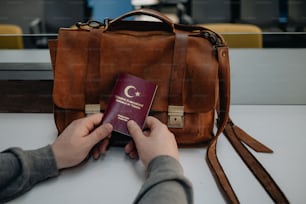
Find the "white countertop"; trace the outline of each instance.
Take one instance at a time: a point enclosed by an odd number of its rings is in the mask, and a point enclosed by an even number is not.
[[[306,106],[231,106],[231,117],[234,122],[250,134],[274,150],[273,154],[254,153],[276,181],[292,203],[305,203],[306,195],[304,187],[306,182],[306,166],[304,158],[306,154],[306,137],[304,129],[306,124]],[[40,183],[29,192],[10,203],[19,203],[75,203],[132,203],[144,179],[144,173],[140,162],[131,161],[126,157],[122,148],[111,147],[107,154],[97,161],[90,160],[85,165],[72,169],[63,171],[59,177]],[[57,136],[52,114],[24,114],[0,113],[0,151],[13,146],[17,146],[27,149],[38,148],[52,142]],[[220,137],[217,150],[219,158],[241,202],[249,204],[268,203],[273,203],[257,181],[239,158],[225,137]],[[195,204],[210,203],[224,203],[223,199],[205,160],[206,148],[193,148],[189,149],[180,149],[180,158],[186,175],[194,185],[194,196]]]

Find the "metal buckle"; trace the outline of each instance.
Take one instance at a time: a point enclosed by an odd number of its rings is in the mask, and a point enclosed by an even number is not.
[[[85,114],[88,115],[98,113],[100,113],[100,104],[85,104]]]
[[[168,127],[171,128],[183,128],[184,126],[184,106],[177,106],[169,105],[168,108]]]

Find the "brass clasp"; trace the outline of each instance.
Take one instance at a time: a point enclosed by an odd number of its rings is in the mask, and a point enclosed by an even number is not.
[[[171,128],[183,128],[184,126],[184,106],[177,106],[169,105],[168,108],[168,127]]]
[[[88,115],[98,113],[100,113],[100,104],[85,104],[85,114]]]

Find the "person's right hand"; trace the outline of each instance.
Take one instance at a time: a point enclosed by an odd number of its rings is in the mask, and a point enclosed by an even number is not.
[[[171,156],[178,160],[179,158],[178,149],[176,141],[174,136],[164,124],[154,117],[148,116],[145,122],[145,127],[148,128],[148,131],[143,132],[136,122],[131,120],[127,122],[127,126],[130,134],[134,141],[136,146],[137,152],[135,152],[135,147],[133,143],[128,143],[125,148],[125,152],[132,158],[135,158],[137,154],[142,162],[147,167],[151,160],[158,156],[164,155]]]

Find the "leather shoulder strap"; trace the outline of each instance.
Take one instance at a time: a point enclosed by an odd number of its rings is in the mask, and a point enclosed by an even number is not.
[[[207,151],[207,160],[208,164],[225,196],[226,200],[231,203],[239,203],[238,199],[217,157],[216,149],[217,147],[217,140],[220,135],[224,130],[226,125],[229,118],[230,96],[230,71],[229,64],[228,47],[219,47],[217,49],[219,65],[219,106],[217,110],[218,116],[218,129],[216,135],[212,140],[209,145]]]
[[[207,160],[210,167],[219,183],[227,201],[231,203],[240,203],[230,183],[224,172],[223,168],[218,160],[216,152],[217,140],[220,134],[223,132],[241,158],[261,184],[276,204],[277,203],[290,203],[286,197],[274,180],[260,163],[242,143],[244,142],[256,151],[270,153],[273,151],[253,138],[237,126],[235,126],[229,118],[230,94],[230,81],[228,49],[229,48],[223,47],[218,48],[219,72],[219,91],[220,95],[219,99],[218,116],[218,129],[216,135],[209,145],[207,153]]]
[[[265,190],[269,195],[275,203],[283,203],[281,204],[290,203],[286,197],[277,184],[271,176],[259,161],[254,156],[242,143],[241,137],[242,138],[250,140],[250,137],[243,131],[231,121],[229,121],[225,129],[224,133],[227,138],[249,169],[261,184]],[[273,151],[268,148],[262,146],[261,150],[270,153]],[[256,146],[258,146],[258,142]]]

